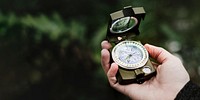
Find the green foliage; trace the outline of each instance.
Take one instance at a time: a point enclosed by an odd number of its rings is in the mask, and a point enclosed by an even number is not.
[[[47,15],[40,15],[36,16],[28,15],[30,14],[20,17],[17,16],[12,13],[11,13],[7,15],[1,14],[0,17],[0,23],[4,23],[5,24],[1,29],[0,35],[5,35],[6,31],[8,31],[8,27],[12,27],[19,24],[22,26],[24,31],[25,31],[31,28],[36,31],[35,32],[34,37],[36,41],[41,41],[43,35],[44,35],[48,36],[52,41],[60,40],[58,39],[62,38],[64,39],[61,39],[61,45],[65,47],[66,46],[68,45],[71,40],[78,40],[82,42],[84,41],[84,34],[86,30],[85,26],[79,22],[74,20],[67,21],[67,24],[58,14],[54,14],[50,17],[45,16]],[[63,38],[64,36],[66,38]]]

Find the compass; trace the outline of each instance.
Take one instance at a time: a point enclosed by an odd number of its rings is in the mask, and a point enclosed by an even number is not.
[[[130,6],[126,7],[124,7],[124,9],[110,14],[110,19],[107,30],[107,39],[113,46],[110,51],[111,53],[111,63],[114,62],[119,65],[119,69],[116,76],[118,81],[120,85],[121,84],[142,83],[147,80],[154,76],[156,72],[154,67],[149,59],[149,55],[148,52],[139,40],[136,40],[136,37],[140,34],[139,29],[139,25],[141,21],[141,19],[144,19],[145,13],[143,7],[137,7],[133,8]]]

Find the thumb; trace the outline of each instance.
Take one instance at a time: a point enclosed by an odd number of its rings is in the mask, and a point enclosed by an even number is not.
[[[145,44],[144,46],[147,50],[152,58],[156,59],[159,63],[163,63],[167,60],[169,60],[172,56],[173,58],[173,55],[164,49],[160,47],[157,47],[149,44]]]

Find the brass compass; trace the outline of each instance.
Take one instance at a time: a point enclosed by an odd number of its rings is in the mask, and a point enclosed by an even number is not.
[[[110,20],[108,25],[107,34],[107,38],[112,45],[113,43],[113,47],[111,50],[111,61],[112,61],[119,65],[119,69],[117,75],[117,79],[120,84],[141,83],[142,83],[146,80],[150,79],[153,75],[154,76],[156,72],[154,68],[149,59],[149,55],[148,52],[141,43],[140,41],[134,39],[139,35],[139,30],[138,30],[142,17],[144,20],[145,12],[143,8],[144,7],[139,7],[133,8],[130,6],[126,7],[123,8],[125,9],[110,14]]]

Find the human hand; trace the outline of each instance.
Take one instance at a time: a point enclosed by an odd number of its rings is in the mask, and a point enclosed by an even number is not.
[[[178,93],[190,79],[188,74],[181,62],[178,58],[174,56],[164,49],[159,47],[154,46],[147,44],[143,46],[147,49],[148,53],[149,51],[150,56],[156,60],[160,63],[159,65],[155,65],[155,68],[157,72],[157,75],[149,80],[146,81],[142,84],[135,84],[135,83],[127,85],[121,85],[117,82],[116,75],[116,74],[118,70],[118,65],[115,63],[110,64],[110,54],[108,50],[110,47],[111,49],[111,44],[106,41],[103,41],[101,45],[102,45],[101,58],[101,63],[104,70],[107,75],[108,80],[111,86],[112,87],[118,91],[126,95],[131,99],[142,100],[171,100],[175,98]]]

